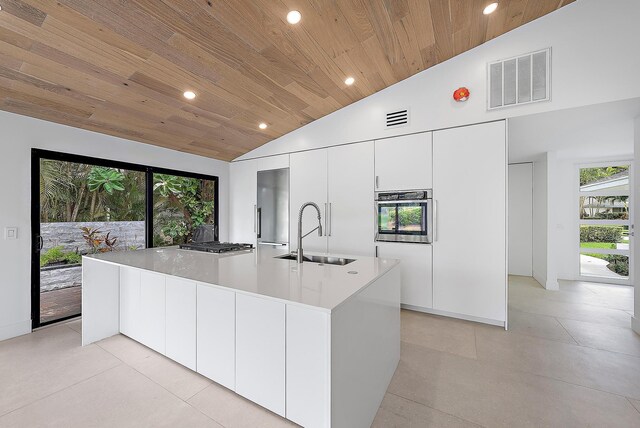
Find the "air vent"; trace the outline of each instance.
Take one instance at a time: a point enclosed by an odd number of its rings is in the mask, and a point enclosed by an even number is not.
[[[550,100],[550,76],[551,48],[520,56],[494,62],[488,64],[488,110],[542,101]]]
[[[392,112],[386,114],[386,128],[393,128],[407,125],[409,122],[409,113],[407,108],[403,110],[399,110]]]

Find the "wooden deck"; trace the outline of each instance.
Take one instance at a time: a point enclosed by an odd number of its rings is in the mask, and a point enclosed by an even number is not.
[[[52,321],[66,317],[81,314],[81,286],[75,286],[46,292],[42,292],[40,296],[40,313],[41,323]]]

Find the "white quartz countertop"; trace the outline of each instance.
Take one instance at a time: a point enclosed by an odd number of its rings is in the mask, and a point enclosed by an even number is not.
[[[357,260],[344,266],[324,265],[308,262],[299,265],[294,261],[273,258],[286,254],[286,250],[267,247],[250,250],[220,254],[205,253],[169,247],[168,248],[108,253],[86,256],[97,260],[151,271],[235,290],[313,307],[329,312],[354,295],[398,264],[398,260],[369,257],[347,256]],[[305,255],[319,254],[305,251]]]

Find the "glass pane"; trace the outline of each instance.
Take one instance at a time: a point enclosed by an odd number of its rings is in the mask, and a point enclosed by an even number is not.
[[[102,167],[72,162],[42,159],[40,163],[40,226],[42,245],[40,253],[40,322],[44,323],[81,314],[82,255],[115,251],[127,251],[145,248],[145,174],[141,172]]]
[[[154,174],[153,201],[153,243],[155,247],[175,245],[191,242],[197,229],[201,226],[208,225],[210,233],[205,234],[205,240],[213,240],[213,231],[216,227],[214,218],[215,206],[215,181],[164,174]]]
[[[611,249],[624,250],[629,250],[629,226],[617,226],[595,225],[580,225],[580,245],[581,249],[588,248]]]
[[[592,253],[580,253],[580,274],[584,276],[589,276],[613,279],[619,279],[624,280],[628,279],[629,265],[629,257],[625,255],[596,254]]]
[[[580,219],[585,220],[629,220],[629,196],[580,196]]]
[[[396,226],[396,205],[380,205],[378,213],[379,218],[378,225],[379,232],[385,233],[386,232],[395,232]]]
[[[423,218],[423,214],[424,210],[422,205],[418,206],[414,205],[398,205],[398,214],[399,222],[398,229],[399,231],[408,232],[420,233],[425,230]]]
[[[580,168],[580,192],[605,191],[629,191],[629,165],[622,165],[620,166],[614,166],[587,168]]]

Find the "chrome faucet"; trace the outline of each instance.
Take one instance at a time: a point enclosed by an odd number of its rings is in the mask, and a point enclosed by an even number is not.
[[[304,257],[303,253],[302,242],[303,238],[307,236],[316,230],[318,230],[318,236],[322,236],[321,214],[319,208],[317,204],[313,202],[305,202],[301,207],[299,212],[298,225],[298,241],[297,258],[297,263],[303,263]],[[307,206],[311,206],[315,208],[317,212],[318,226],[310,231],[304,235],[302,235],[302,219],[304,210]]]

